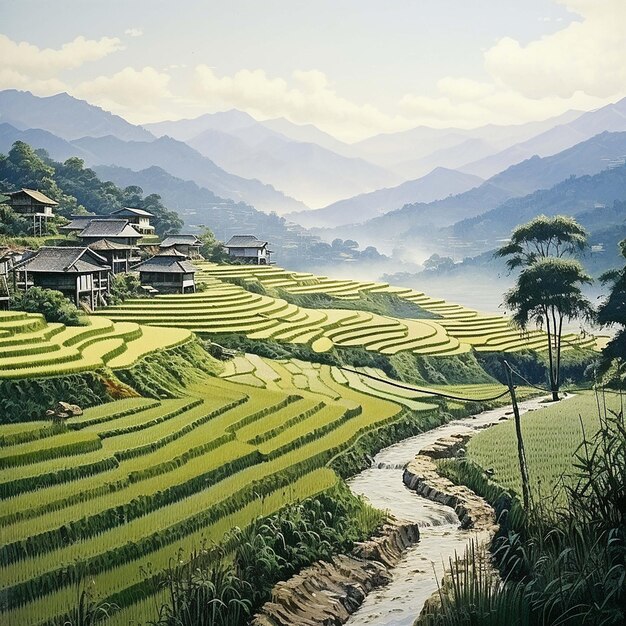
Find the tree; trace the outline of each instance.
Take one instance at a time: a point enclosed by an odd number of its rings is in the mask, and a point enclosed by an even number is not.
[[[16,213],[7,205],[0,204],[0,235],[17,236],[26,236],[32,233],[32,221],[29,221],[20,216]]]
[[[445,272],[449,271],[454,268],[454,260],[450,257],[442,257],[436,253],[425,260],[423,264],[425,270],[429,271],[438,272]]]
[[[597,321],[604,326],[615,324],[621,327],[616,334],[609,342],[603,351],[606,366],[616,359],[626,361],[626,265],[622,269],[609,271],[603,274],[600,279],[604,284],[611,285],[611,291],[607,299],[599,306],[597,314]],[[626,260],[626,239],[620,242],[621,253]]]
[[[495,254],[499,257],[509,257],[506,263],[510,270],[530,265],[537,259],[549,257],[561,258],[578,254],[584,251],[587,247],[587,233],[572,217],[560,215],[550,218],[544,215],[540,215],[529,222],[515,228],[508,243],[500,248]]]
[[[200,241],[202,242],[201,251],[202,256],[206,259],[216,263],[224,262],[228,260],[228,255],[222,242],[217,239],[212,231],[208,227],[204,227],[199,237]]]
[[[586,231],[572,217],[560,215],[551,218],[541,214],[529,222],[515,228],[509,242],[496,251],[495,256],[508,257],[506,264],[510,271],[523,268],[515,287],[505,294],[505,304],[514,312],[513,320],[521,329],[526,329],[531,321],[545,328],[547,333],[549,365],[549,378],[553,399],[557,401],[560,381],[562,322],[580,317],[590,317],[592,305],[583,297],[580,286],[591,281],[578,262],[563,258],[580,254],[588,247]]]
[[[574,260],[552,257],[545,257],[536,259],[520,273],[515,286],[505,294],[504,303],[513,313],[513,322],[525,331],[533,321],[538,327],[545,327],[548,345],[549,379],[553,400],[559,400],[562,331],[564,322],[579,318],[590,319],[594,313],[590,303],[581,290],[582,285],[591,283],[591,279],[584,271],[580,263]]]

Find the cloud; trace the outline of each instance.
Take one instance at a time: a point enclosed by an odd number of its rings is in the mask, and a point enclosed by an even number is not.
[[[43,79],[56,78],[61,71],[77,68],[88,62],[95,61],[123,48],[119,38],[102,37],[98,40],[89,40],[82,36],[77,37],[72,41],[64,44],[58,49],[47,48],[43,49],[27,42],[15,42],[5,35],[0,34],[0,56],[4,68],[35,79]]]
[[[42,79],[33,79],[14,70],[2,68],[0,71],[0,90],[9,89],[14,89],[27,90],[42,96],[53,95],[62,92],[67,91],[68,87],[64,82],[56,78]]]
[[[553,97],[570,98],[579,90],[589,95],[604,98],[622,95],[626,89],[626,2],[622,0],[559,0],[559,2],[581,17],[581,21],[574,21],[556,32],[524,45],[509,36],[501,39],[485,54],[485,67],[494,80],[531,98]]]
[[[140,28],[135,27],[124,30],[124,34],[125,34],[131,37],[139,37],[143,35],[143,30]]]
[[[128,119],[141,120],[145,121],[148,117],[152,117],[166,99],[172,98],[168,87],[171,76],[148,66],[139,70],[127,67],[110,76],[100,76],[92,80],[83,82],[72,89],[72,94],[85,99],[115,113],[123,115]]]
[[[488,123],[512,124],[556,116],[568,109],[586,110],[598,107],[626,96],[626,38],[623,33],[626,28],[626,0],[556,0],[579,16],[579,20],[568,23],[555,32],[523,45],[513,38],[503,37],[492,47],[484,51],[484,66],[490,81],[477,81],[461,77],[445,77],[437,82],[437,95],[406,94],[400,101],[401,110],[406,116],[425,124],[439,125],[446,124],[464,127]]]
[[[198,65],[195,70],[192,92],[198,101],[211,108],[235,107],[257,116],[267,118],[284,116],[296,123],[313,123],[348,140],[375,132],[396,130],[408,127],[408,121],[382,112],[375,107],[367,104],[358,104],[338,95],[325,74],[318,70],[295,70],[289,79],[269,77],[262,69],[251,70],[243,69],[230,76],[218,76],[212,68],[206,65]]]

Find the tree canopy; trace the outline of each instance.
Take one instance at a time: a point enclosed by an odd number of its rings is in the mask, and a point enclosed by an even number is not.
[[[503,257],[509,257],[506,263],[510,270],[520,267],[529,265],[538,258],[553,257],[561,258],[567,255],[575,255],[584,251],[587,246],[587,233],[572,217],[560,215],[552,218],[541,215],[526,223],[515,228],[508,243],[503,246],[496,252],[496,256]]]
[[[597,320],[601,325],[608,325],[617,324],[620,328],[615,336],[609,342],[603,353],[609,362],[616,358],[626,361],[626,264],[623,268],[607,272],[599,278],[605,284],[611,285],[611,290],[608,298],[598,306]],[[619,244],[622,255],[626,260],[626,239]]]
[[[592,306],[582,292],[581,286],[593,282],[578,261],[563,257],[580,253],[587,247],[587,233],[573,218],[562,216],[550,217],[541,216],[515,228],[509,243],[500,248],[496,254],[501,257],[508,257],[507,264],[510,269],[523,268],[517,279],[515,286],[504,295],[504,305],[513,312],[512,321],[525,331],[532,322],[546,331],[549,363],[549,381],[554,401],[558,399],[560,384],[562,336],[563,322],[579,318],[591,319],[593,315]]]
[[[59,203],[55,212],[65,218],[75,214],[91,213],[102,216],[124,207],[141,208],[154,214],[153,221],[157,234],[163,236],[178,233],[184,224],[177,214],[164,206],[159,195],[151,194],[144,197],[144,191],[138,186],[129,186],[123,189],[108,181],[101,181],[93,170],[85,167],[82,159],[75,157],[69,158],[63,164],[52,160],[44,150],[35,150],[24,142],[16,141],[7,155],[0,155],[0,187],[6,191],[12,191],[23,187],[37,189]]]

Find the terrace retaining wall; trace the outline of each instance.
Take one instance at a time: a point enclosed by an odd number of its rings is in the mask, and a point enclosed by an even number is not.
[[[467,487],[460,485],[456,485],[448,479],[443,477],[438,474],[434,459],[454,457],[469,439],[469,435],[453,435],[448,437],[441,438],[431,445],[425,448],[406,467],[403,474],[403,480],[406,486],[415,491],[420,495],[434,501],[453,508],[461,521],[461,528],[488,532],[490,541],[498,529],[494,511],[488,503]]]
[[[405,550],[420,539],[417,524],[392,520],[383,527],[380,535],[368,541],[357,544],[350,555],[338,555],[329,562],[316,562],[288,580],[277,584],[272,591],[272,599],[263,605],[250,622],[251,626],[298,626],[318,625],[331,626],[343,624],[361,604],[369,592],[390,582],[391,578],[390,569],[397,564]]]

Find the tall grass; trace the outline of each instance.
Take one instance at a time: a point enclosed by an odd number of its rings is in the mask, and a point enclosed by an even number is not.
[[[240,626],[269,596],[273,584],[292,575],[316,560],[328,560],[338,552],[349,550],[356,541],[362,540],[374,533],[384,520],[385,514],[372,508],[361,499],[354,496],[345,485],[341,484],[331,490],[314,498],[287,507],[277,514],[257,521],[245,530],[233,529],[219,547],[206,548],[192,554],[190,561],[183,561],[180,554],[175,563],[170,566],[164,584],[167,591],[167,601],[161,608],[158,621],[151,623],[155,626]]]
[[[501,529],[492,546],[493,559],[499,571],[481,567],[476,549],[464,558],[451,562],[449,578],[440,586],[439,601],[428,606],[416,624],[432,626],[445,626],[505,624],[509,626],[611,626],[626,622],[626,431],[623,412],[610,413],[599,396],[600,430],[590,438],[585,437],[576,454],[572,475],[564,479],[565,505],[556,510],[540,503],[526,513],[511,495],[489,481],[476,466],[460,462],[442,464],[442,471],[451,478],[469,485],[489,501],[501,512]]]

